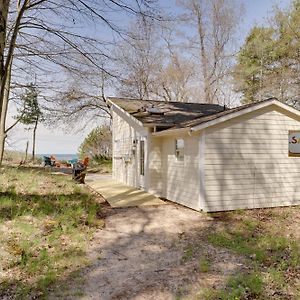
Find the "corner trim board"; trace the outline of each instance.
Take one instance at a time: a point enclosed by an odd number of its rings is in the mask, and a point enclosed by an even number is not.
[[[199,140],[199,179],[200,183],[199,188],[199,209],[202,210],[204,209],[205,205],[206,198],[205,185],[205,132],[204,129],[201,133]]]

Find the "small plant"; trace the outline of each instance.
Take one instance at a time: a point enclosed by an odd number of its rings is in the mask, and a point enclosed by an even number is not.
[[[262,279],[259,274],[254,273],[252,274],[244,274],[233,277],[229,279],[227,286],[229,288],[230,294],[231,296],[235,296],[234,297],[230,299],[240,299],[237,297],[248,299],[252,299],[262,294],[263,287],[263,283]]]
[[[256,261],[260,262],[265,261],[267,254],[265,250],[257,247],[257,241],[255,237],[250,237],[243,232],[236,231],[234,232],[220,232],[212,234],[208,236],[208,241],[213,245],[226,248],[231,249],[237,252],[237,253],[245,255],[250,258],[254,258]]]
[[[179,300],[183,299],[184,295],[188,292],[187,291],[184,287],[180,286],[182,287],[178,287],[176,293],[175,300]]]
[[[206,273],[204,272],[209,272],[210,268],[211,262],[208,257],[201,257],[199,260],[199,268],[200,272]]]
[[[182,259],[183,263],[184,262],[192,258],[193,254],[194,250],[193,252],[193,248],[192,244],[188,244],[184,249]]]
[[[229,300],[252,299],[265,299],[263,296],[263,282],[259,274],[251,273],[253,274],[242,274],[234,276],[229,279],[225,288],[219,290],[211,289],[205,289],[199,294],[197,299],[201,300],[205,299],[206,300]]]
[[[269,284],[271,284],[275,287],[280,289],[283,288],[284,288],[285,282],[284,271],[281,271],[274,268],[270,268],[269,270],[268,268],[268,277],[267,279]]]
[[[27,263],[28,259],[28,255],[25,250],[22,250],[21,255],[21,265],[25,266]]]

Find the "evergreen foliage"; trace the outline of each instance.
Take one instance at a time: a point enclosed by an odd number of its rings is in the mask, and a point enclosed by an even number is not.
[[[244,103],[259,101],[267,98],[274,97],[280,100],[294,105],[298,103],[300,99],[300,50],[300,0],[295,0],[289,9],[285,11],[279,10],[276,11],[268,27],[261,27],[255,26],[249,34],[237,57],[238,62],[235,67],[234,75],[237,91],[242,93]]]
[[[35,151],[36,137],[36,133],[37,127],[39,122],[43,120],[43,114],[40,108],[38,101],[38,92],[36,88],[33,84],[30,84],[23,95],[22,94],[21,99],[23,102],[23,108],[18,111],[18,115],[16,117],[21,123],[25,125],[29,125],[29,130],[31,129],[33,130],[32,145],[32,159],[34,162],[35,158]],[[30,127],[33,126],[32,128]]]
[[[43,115],[38,102],[38,92],[36,88],[33,84],[30,84],[23,95],[22,94],[21,99],[23,103],[23,108],[18,110],[18,114],[15,118],[19,119],[22,124],[27,125],[34,125],[35,123],[40,121],[43,117]]]
[[[89,157],[93,160],[99,162],[111,159],[112,145],[112,136],[111,132],[110,127],[106,125],[102,125],[95,128],[89,133],[82,143],[79,148],[79,157],[83,158],[84,157]]]

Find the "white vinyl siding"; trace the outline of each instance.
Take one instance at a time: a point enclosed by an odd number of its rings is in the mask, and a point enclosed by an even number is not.
[[[159,139],[162,144],[162,167],[163,197],[191,208],[199,210],[199,191],[200,187],[199,172],[199,165],[198,161],[199,157],[198,152],[198,138],[188,136],[184,137],[175,137],[184,139],[184,160],[177,160],[175,153],[175,138],[165,138]]]
[[[288,133],[292,130],[300,130],[299,120],[294,120],[295,115],[283,109],[273,105],[234,118],[212,126],[198,132],[189,134],[175,132],[174,135],[155,137],[135,119],[131,116],[119,110],[113,111],[113,175],[116,180],[125,184],[137,187],[143,186],[149,192],[197,210],[212,211],[220,211],[240,209],[270,207],[300,204],[300,157],[288,157]],[[132,153],[134,140],[145,139],[145,176],[140,176],[140,162],[139,155],[140,141],[136,145],[136,154]],[[184,159],[176,159],[175,143],[176,139],[184,139]]]
[[[149,192],[159,196],[163,195],[162,194],[163,189],[162,172],[162,148],[161,139],[155,138],[150,139],[149,148]]]
[[[134,155],[132,151],[133,147],[133,143],[134,139],[138,139],[139,135],[134,128],[127,123],[124,119],[117,114],[118,113],[112,112],[113,122],[112,130],[113,148],[113,178],[117,181],[128,185],[135,186],[139,186],[139,182],[138,163],[137,159],[138,145],[136,145],[136,154]]]
[[[300,130],[299,122],[280,112],[269,109],[269,111],[251,113],[232,121],[228,121],[206,130],[205,147],[205,211],[216,211],[249,208],[271,207],[300,204],[300,158],[288,156],[288,130]]]

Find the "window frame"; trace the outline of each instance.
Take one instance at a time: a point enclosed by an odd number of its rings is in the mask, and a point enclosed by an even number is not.
[[[290,144],[299,144],[300,134],[300,130],[289,130],[288,133],[288,157],[293,157],[291,158],[300,157],[300,151],[298,152],[293,152],[289,150],[291,150],[290,146],[292,145]],[[292,137],[295,139],[295,143],[291,142],[291,135],[295,135]]]

